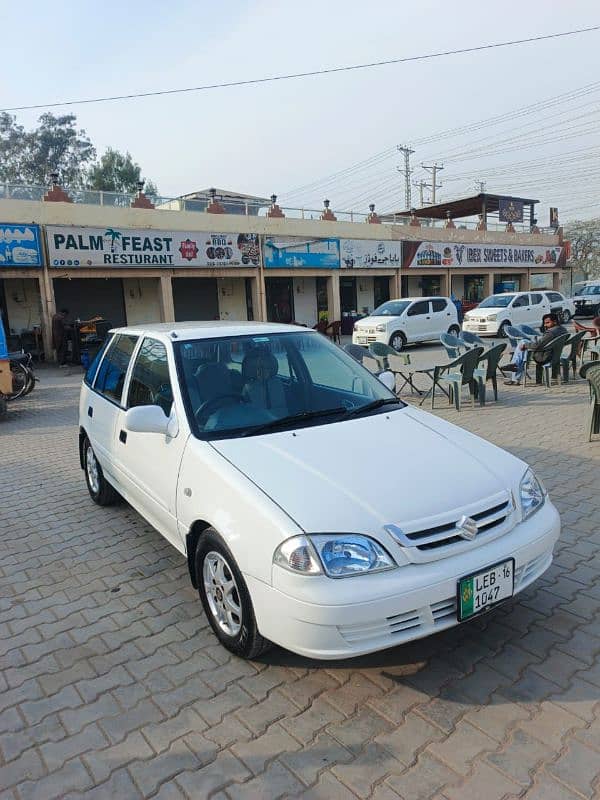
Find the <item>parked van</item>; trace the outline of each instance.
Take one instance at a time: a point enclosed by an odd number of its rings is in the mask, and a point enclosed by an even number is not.
[[[492,295],[486,298],[474,309],[466,313],[463,323],[463,330],[482,335],[505,336],[506,327],[524,324],[534,327],[541,327],[543,316],[551,311],[550,302],[544,292],[512,292]]]
[[[371,315],[358,321],[354,326],[352,343],[365,346],[375,342],[381,342],[389,345],[398,351],[402,350],[407,343],[419,342],[438,339],[442,333],[460,333],[456,306],[449,297],[430,297],[404,298],[387,301],[374,310]]]

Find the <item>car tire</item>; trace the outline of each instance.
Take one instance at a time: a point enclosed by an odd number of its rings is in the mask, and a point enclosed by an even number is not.
[[[448,330],[448,334],[452,335],[457,336],[460,334],[460,326],[456,325],[451,325]]]
[[[503,321],[499,327],[498,332],[498,337],[503,338],[508,338],[508,335],[506,331],[506,328],[511,326],[511,325],[510,321],[506,320],[504,321]]]
[[[117,491],[106,481],[102,469],[97,459],[87,436],[83,441],[82,446],[84,470],[87,488],[92,499],[98,506],[107,506],[115,504],[119,498]]]
[[[195,554],[195,573],[201,602],[210,625],[217,638],[225,648],[240,658],[253,659],[270,648],[271,643],[261,635],[258,629],[250,596],[244,579],[231,552],[219,534],[213,528],[208,528],[200,535]],[[224,586],[228,586],[228,591],[224,591]]]
[[[392,334],[389,341],[389,345],[398,352],[402,351],[406,345],[406,337],[401,331],[397,331]]]

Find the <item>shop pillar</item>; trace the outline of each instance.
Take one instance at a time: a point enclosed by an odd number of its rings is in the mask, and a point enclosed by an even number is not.
[[[262,285],[262,276],[257,275],[250,278],[250,282],[252,303],[252,308],[255,321],[266,321],[266,316],[264,306],[264,288]],[[261,287],[263,290],[261,293]]]
[[[341,320],[340,282],[339,272],[335,271],[327,278],[327,296],[328,306],[329,322],[337,321]]]
[[[398,269],[389,279],[389,291],[391,299],[396,299],[401,297],[401,292],[400,273]]]
[[[553,272],[553,290],[556,291],[561,291],[561,273],[559,272]]]
[[[53,280],[51,278],[47,267],[44,267],[43,273],[39,278],[40,292],[42,303],[42,333],[44,352],[46,361],[54,360],[54,350],[52,344],[52,318],[56,311],[56,305]]]
[[[490,296],[494,294],[494,273],[490,272],[485,274],[484,287],[484,291],[485,297]]]
[[[170,275],[160,275],[160,288],[159,297],[161,316],[161,320],[164,322],[171,322],[175,321],[175,315],[172,283]]]

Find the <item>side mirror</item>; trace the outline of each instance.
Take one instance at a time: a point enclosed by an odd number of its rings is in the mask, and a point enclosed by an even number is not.
[[[395,385],[396,381],[394,373],[388,370],[382,372],[377,375],[378,378],[390,391],[395,392]]]
[[[172,427],[172,421],[159,406],[153,405],[145,405],[128,409],[125,415],[125,429],[132,432],[147,433],[155,433],[172,436],[174,434],[170,430]]]

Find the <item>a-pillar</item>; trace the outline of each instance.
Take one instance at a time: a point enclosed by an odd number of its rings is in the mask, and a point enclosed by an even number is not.
[[[175,321],[175,317],[173,295],[171,275],[160,275],[160,292],[159,296],[161,317],[161,321],[166,322],[171,322]]]
[[[327,290],[328,314],[329,322],[340,321],[341,319],[340,277],[339,273],[335,270],[327,279]]]

